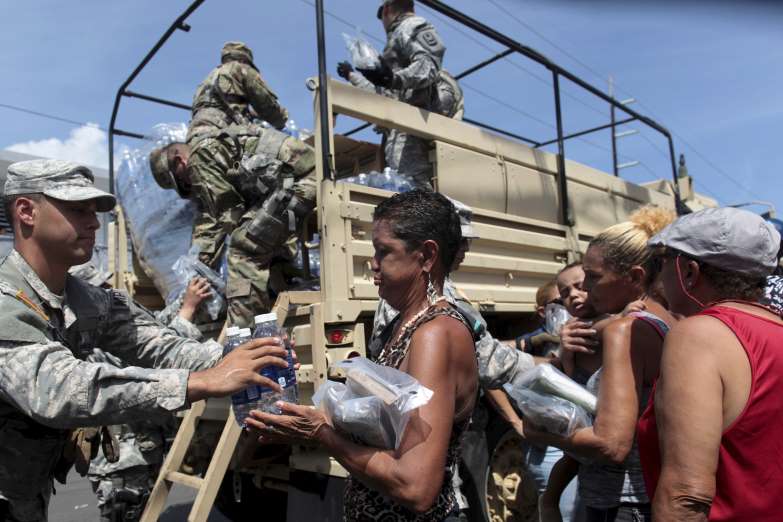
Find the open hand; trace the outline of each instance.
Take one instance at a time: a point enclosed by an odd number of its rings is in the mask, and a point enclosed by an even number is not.
[[[561,349],[574,353],[586,353],[591,354],[595,353],[595,349],[599,344],[597,331],[592,326],[592,322],[585,322],[578,319],[567,322],[563,327],[560,333],[560,341]]]
[[[281,411],[281,415],[271,414],[256,410],[251,411],[246,421],[248,427],[253,428],[259,432],[259,442],[268,443],[297,440],[308,441],[313,441],[317,440],[319,433],[324,427],[328,427],[328,422],[323,412],[310,406],[303,406],[280,401],[276,405]]]
[[[193,402],[210,397],[224,397],[253,385],[268,387],[278,392],[282,391],[279,384],[259,374],[260,370],[268,366],[276,366],[282,368],[287,368],[286,351],[279,338],[265,338],[252,340],[236,348],[220,360],[216,366],[207,370],[191,373],[188,380],[188,399]]]

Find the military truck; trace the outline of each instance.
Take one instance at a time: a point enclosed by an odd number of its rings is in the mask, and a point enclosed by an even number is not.
[[[298,238],[305,249],[316,232],[320,237],[320,290],[281,292],[273,309],[295,342],[301,366],[297,375],[302,403],[309,403],[315,390],[328,379],[342,377],[334,363],[365,353],[378,298],[370,266],[373,207],[392,194],[386,190],[340,181],[347,177],[383,167],[380,145],[333,133],[334,118],[342,115],[384,128],[396,128],[430,140],[435,189],[472,207],[474,227],[479,235],[453,281],[483,314],[496,338],[511,338],[531,327],[537,289],[552,278],[563,265],[582,256],[590,239],[606,227],[624,220],[637,208],[649,204],[685,211],[716,204],[694,192],[689,178],[678,178],[671,136],[665,128],[620,103],[529,48],[436,0],[419,0],[423,4],[504,46],[507,50],[467,71],[462,77],[513,53],[535,60],[553,74],[558,153],[542,151],[545,142],[537,142],[474,120],[456,121],[351,86],[327,76],[324,56],[323,5],[317,2],[320,75],[307,83],[313,92],[318,189],[316,210]],[[200,489],[190,520],[204,520],[213,501],[231,519],[242,520],[263,510],[267,520],[336,520],[341,518],[341,491],[347,471],[320,449],[308,446],[260,447],[231,427],[229,400],[212,400],[186,417],[143,520],[154,520],[172,483],[181,483]],[[536,514],[536,486],[525,476],[523,441],[482,401],[466,438],[461,473],[471,521],[532,520]],[[635,120],[660,133],[670,144],[673,179],[639,185],[565,158],[565,144],[569,139]],[[629,117],[572,135],[563,135],[559,82],[564,77]],[[127,249],[121,215],[111,236],[115,241],[115,283],[149,305],[161,300]],[[111,123],[110,144],[115,135],[140,136],[115,127],[120,99],[127,96],[188,108],[184,105],[132,92],[127,88],[155,52],[201,2],[197,1],[187,9],[119,90]],[[195,442],[206,447],[205,480],[186,475],[178,464],[194,431],[207,433]]]

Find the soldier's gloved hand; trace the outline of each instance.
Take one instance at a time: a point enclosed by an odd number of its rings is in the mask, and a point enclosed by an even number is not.
[[[337,72],[339,76],[346,80],[350,80],[350,75],[354,70],[353,66],[347,61],[343,61],[338,64],[337,68]]]
[[[216,366],[207,370],[191,373],[188,379],[187,390],[187,396],[190,403],[212,397],[223,397],[244,389],[251,385],[257,385],[271,388],[278,392],[282,391],[279,384],[259,374],[260,369],[269,366],[276,366],[282,368],[287,368],[288,364],[285,358],[287,353],[280,338],[254,339],[238,347],[221,359]]]
[[[384,58],[380,57],[380,64],[378,68],[370,69],[358,69],[370,82],[379,87],[386,88],[391,88],[394,80],[394,75],[392,70]]]

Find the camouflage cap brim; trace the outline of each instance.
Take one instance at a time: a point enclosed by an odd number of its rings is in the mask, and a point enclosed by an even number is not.
[[[60,186],[54,188],[48,188],[43,191],[43,195],[62,201],[67,201],[78,202],[96,200],[96,207],[98,212],[108,212],[114,209],[117,202],[115,196],[92,186],[86,186],[79,184]]]

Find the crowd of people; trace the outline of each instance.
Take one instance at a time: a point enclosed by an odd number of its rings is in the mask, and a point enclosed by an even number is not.
[[[417,189],[385,199],[374,211],[372,272],[380,297],[367,354],[373,361],[408,374],[433,392],[431,400],[414,412],[397,449],[370,448],[332,426],[324,412],[305,405],[279,403],[282,415],[253,411],[246,425],[261,444],[305,442],[321,445],[350,473],[344,496],[345,521],[456,521],[465,515],[459,467],[461,443],[482,394],[516,433],[529,475],[539,492],[538,515],[541,521],[777,520],[783,484],[779,463],[781,420],[776,402],[783,391],[781,232],[755,213],[729,208],[708,209],[678,217],[669,210],[649,206],[594,236],[580,261],[568,264],[536,293],[539,328],[509,341],[496,340],[481,314],[451,279],[477,238],[470,208],[433,191],[428,140],[394,129],[381,129],[386,164],[411,176]],[[259,373],[264,368],[289,366],[281,338],[254,339],[225,355],[219,343],[203,339],[193,318],[210,291],[206,280],[193,279],[181,297],[156,316],[107,284],[106,276],[75,268],[91,261],[99,213],[114,209],[115,197],[96,188],[89,168],[67,161],[35,160],[10,165],[3,193],[5,212],[14,232],[14,250],[0,261],[0,522],[45,522],[54,479],[64,481],[72,464],[90,475],[105,520],[137,521],[162,460],[164,426],[175,412],[205,398],[228,396],[255,384],[278,390],[280,385]],[[291,258],[292,238],[316,206],[315,151],[302,140],[282,132],[289,114],[259,73],[249,47],[231,41],[222,49],[221,62],[197,89],[187,140],[154,150],[148,159],[157,184],[195,202],[198,210],[192,238],[202,262],[213,268],[227,251],[227,322],[242,328],[271,307],[270,274],[277,260]],[[377,14],[388,36],[378,69],[355,69],[348,63],[339,63],[338,74],[354,85],[451,118],[461,118],[464,108],[460,86],[442,65],[446,49],[432,24],[415,14],[413,0],[383,0]],[[567,435],[551,433],[524,417],[503,390],[540,364],[551,364],[598,397],[590,425]],[[557,305],[571,318],[555,332],[548,329],[547,313]]]

